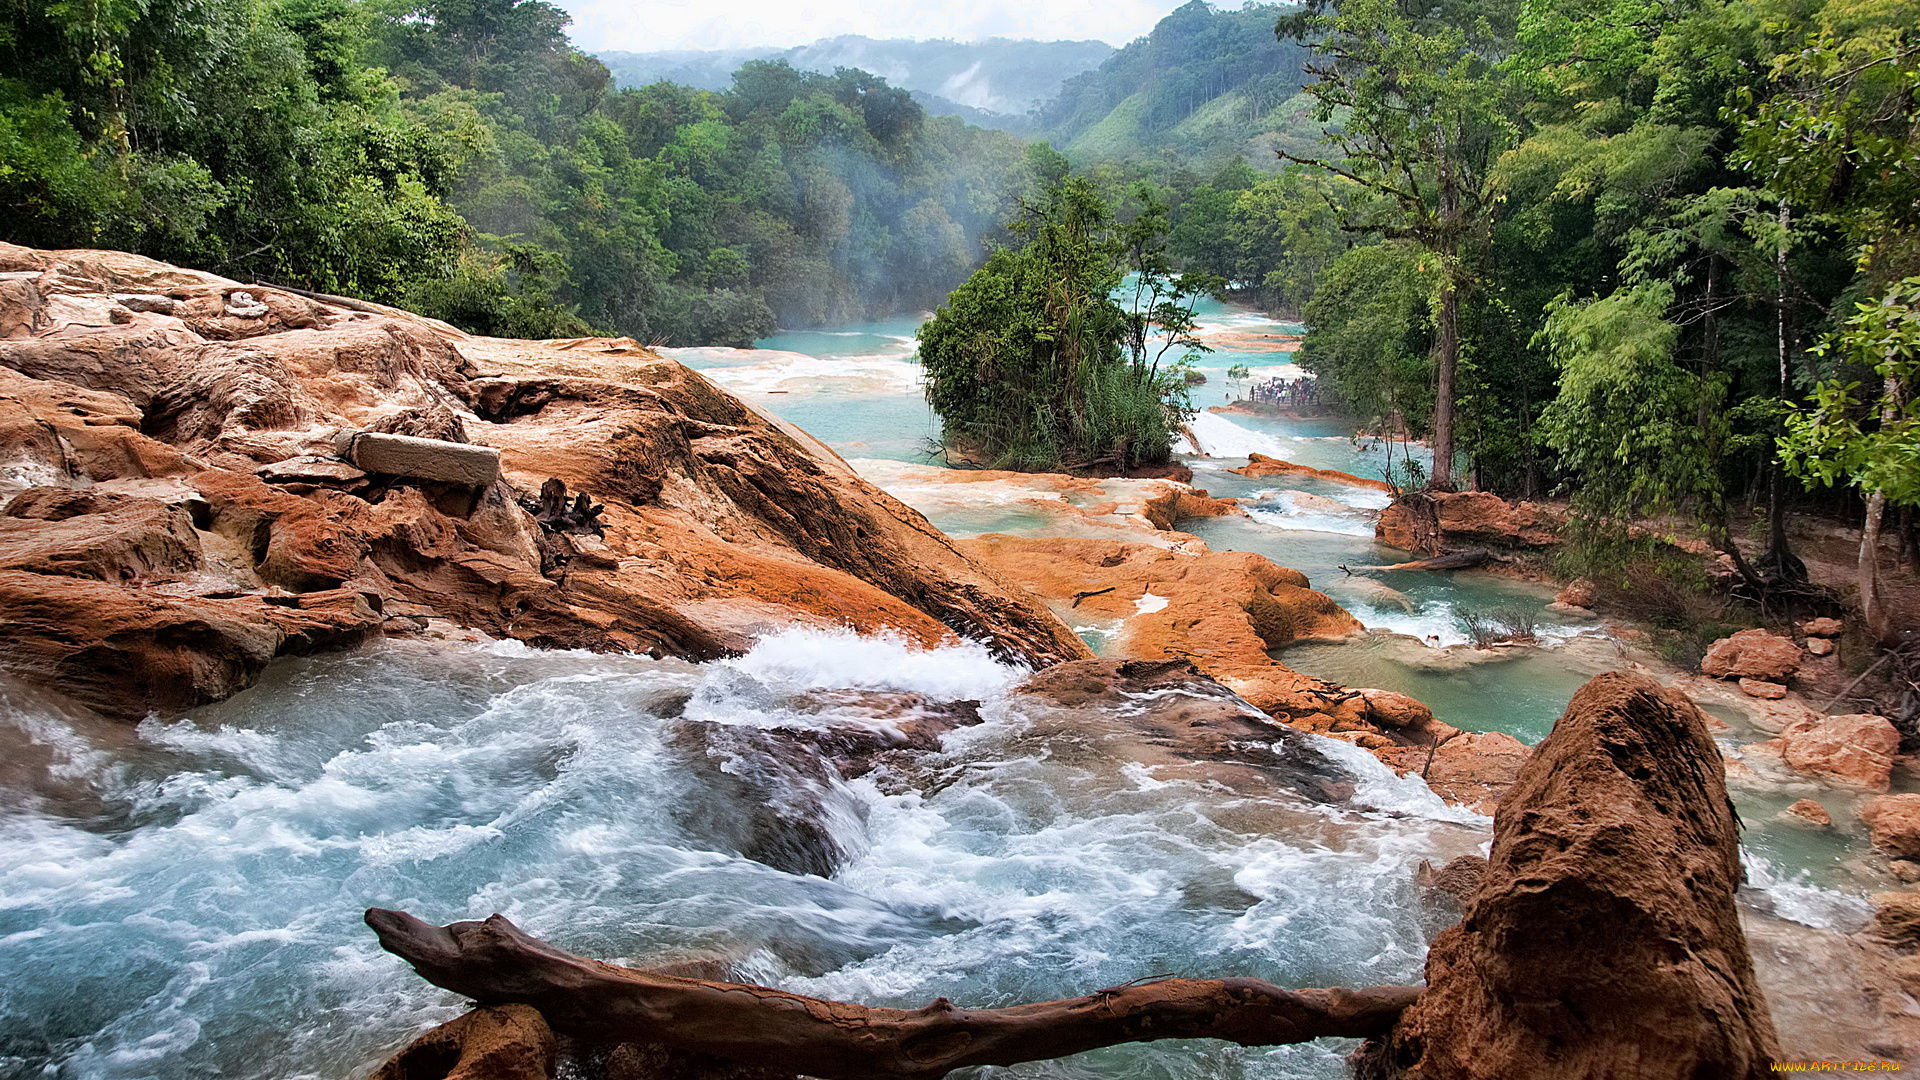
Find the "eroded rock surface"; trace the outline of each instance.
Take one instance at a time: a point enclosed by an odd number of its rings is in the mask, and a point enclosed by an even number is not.
[[[1793,769],[1842,786],[1877,792],[1887,792],[1901,736],[1889,720],[1874,714],[1823,716],[1809,714],[1788,724],[1776,738],[1746,747],[1744,752],[1777,755]]]
[[[1348,688],[1291,670],[1270,653],[1301,641],[1338,639],[1361,631],[1360,623],[1332,599],[1312,588],[1304,575],[1250,552],[1188,554],[1143,543],[1073,538],[1029,538],[992,534],[959,542],[964,551],[1050,603],[1068,621],[1103,625],[1112,636],[1111,655],[1140,660],[1183,659],[1290,727],[1356,743],[1402,774],[1420,774],[1445,799],[1489,813],[1530,752],[1524,744],[1504,733],[1465,733],[1436,719],[1425,705],[1406,695],[1380,689]]]
[[[1489,492],[1419,492],[1403,497],[1380,513],[1375,534],[1382,543],[1404,550],[1437,553],[1465,546],[1486,546],[1510,548],[1540,548],[1556,544],[1566,515],[1553,507],[1529,502],[1510,503]]]
[[[1583,687],[1524,769],[1496,814],[1490,866],[1462,922],[1436,938],[1427,962],[1428,990],[1386,1042],[1371,1047],[1363,1075],[1431,1080],[1597,1078],[1631,1080],[1763,1077],[1780,1054],[1734,903],[1741,877],[1737,826],[1705,718],[1693,704],[1641,677],[1617,673],[1599,676]]]
[[[827,448],[719,390],[695,373],[624,339],[532,342],[470,337],[442,323],[359,301],[320,299],[106,251],[39,251],[0,243],[0,614],[11,630],[0,668],[122,718],[189,708],[245,688],[275,655],[352,643],[392,620],[438,616],[488,634],[537,644],[708,658],[744,649],[759,632],[788,625],[849,626],[931,644],[965,636],[990,642],[1001,655],[1038,665],[1090,655],[1080,640],[1041,605],[964,556],[917,513],[867,483]],[[470,443],[499,452],[503,478],[482,488],[374,473],[331,460],[343,430]],[[523,506],[555,478],[599,508],[592,530],[551,527]]]
[[[1335,483],[1381,491],[1392,491],[1391,485],[1383,480],[1365,478],[1337,470],[1321,469],[1303,465],[1255,452],[1249,456],[1249,464],[1229,471],[1252,478],[1260,478],[1276,476],[1298,476],[1324,480]]]

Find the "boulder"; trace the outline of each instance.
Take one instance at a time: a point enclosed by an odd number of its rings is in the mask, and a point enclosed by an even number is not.
[[[1840,636],[1844,630],[1844,626],[1841,620],[1829,617],[1819,617],[1800,624],[1800,629],[1803,634],[1809,637],[1832,638]]]
[[[1428,732],[1416,734],[1414,743],[1368,747],[1375,756],[1403,775],[1418,775],[1445,801],[1491,815],[1533,752],[1526,744],[1504,732],[1463,732],[1435,720]]]
[[[1810,654],[1816,657],[1822,657],[1831,655],[1836,652],[1837,647],[1833,641],[1827,638],[1809,638],[1806,644],[1807,650]]]
[[[1859,812],[1859,819],[1869,827],[1872,845],[1895,859],[1920,859],[1920,794],[1904,793],[1877,797],[1866,802]]]
[[[1920,894],[1909,892],[1878,893],[1871,898],[1874,909],[1872,932],[1890,945],[1903,950],[1920,949]]]
[[[1627,1080],[1766,1077],[1779,1051],[1736,908],[1735,893],[1742,879],[1736,824],[1705,717],[1688,701],[1641,677],[1614,672],[1584,686],[1524,769],[1495,816],[1491,864],[1462,921],[1433,941],[1426,967],[1428,989],[1389,1037],[1364,1047],[1357,1072],[1365,1078],[1418,1077],[1427,1080],[1606,1077]]]
[[[1580,578],[1571,582],[1559,591],[1554,602],[1577,608],[1591,609],[1599,599],[1600,591],[1598,585],[1590,579]]]
[[[1832,817],[1823,805],[1815,800],[1802,798],[1796,801],[1784,810],[1781,815],[1784,820],[1818,828],[1827,828],[1832,826]]]
[[[1763,700],[1780,700],[1785,698],[1789,689],[1782,684],[1758,679],[1742,677],[1738,679],[1737,684],[1742,693],[1750,697]]]
[[[477,488],[491,485],[500,476],[500,451],[489,447],[395,434],[353,430],[339,435],[334,443],[339,457],[363,472],[417,478]]]
[[[557,1040],[541,1014],[531,1006],[520,1004],[481,1006],[419,1036],[372,1073],[368,1080],[548,1080],[555,1073]]]
[[[1740,631],[1711,645],[1701,663],[1702,673],[1718,678],[1750,678],[1774,682],[1784,682],[1799,668],[1803,655],[1799,647],[1790,639],[1763,629],[1756,628]]]
[[[1888,791],[1893,764],[1900,742],[1900,734],[1886,718],[1871,714],[1821,716],[1809,714],[1789,723],[1774,739],[1748,747],[1747,752],[1778,755],[1789,767],[1841,786],[1877,792]]]

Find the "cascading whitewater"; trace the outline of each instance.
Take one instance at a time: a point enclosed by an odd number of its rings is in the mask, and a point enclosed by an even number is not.
[[[488,645],[391,644],[282,664],[254,691],[180,721],[144,723],[132,737],[10,694],[0,732],[14,760],[38,759],[30,778],[10,769],[0,866],[0,1075],[97,1077],[337,1075],[342,1062],[370,1062],[461,1007],[379,952],[357,918],[366,905],[410,908],[446,920],[501,913],[584,954],[637,959],[690,950],[721,951],[752,977],[800,990],[885,1004],[919,1004],[938,993],[982,1006],[1037,999],[1173,970],[1192,975],[1251,974],[1295,985],[1390,982],[1416,977],[1425,939],[1408,889],[1417,860],[1480,842],[1471,820],[1357,752],[1338,759],[1361,789],[1347,805],[1246,799],[1119,760],[1100,740],[1132,737],[1126,709],[1041,714],[1008,691],[1022,675],[970,644],[931,651],[840,633],[789,630],[737,659],[704,665]],[[702,725],[799,728],[846,721],[844,694],[901,694],[925,702],[979,699],[984,722],[950,733],[942,750],[804,795],[838,850],[832,878],[776,870],[724,844],[725,823],[755,812],[726,781],[745,764],[686,734]],[[1266,1052],[1136,1046],[1031,1069],[1033,1075],[1334,1076],[1338,1049],[1305,1046]],[[856,722],[885,726],[865,698]]]

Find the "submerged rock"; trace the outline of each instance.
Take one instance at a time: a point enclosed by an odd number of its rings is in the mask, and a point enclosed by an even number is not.
[[[1782,819],[1817,828],[1827,828],[1832,826],[1832,816],[1825,806],[1815,800],[1803,798],[1795,801],[1781,813]]]
[[[1741,877],[1737,826],[1704,716],[1688,701],[1639,676],[1601,675],[1584,686],[1525,768],[1496,815],[1491,863],[1462,923],[1436,938],[1427,961],[1428,990],[1387,1040],[1367,1048],[1361,1076],[1450,1080],[1472,1078],[1760,1078],[1780,1054],[1734,903]]]
[[[859,478],[833,451],[630,341],[535,342],[480,338],[393,308],[240,283],[113,251],[40,251],[0,243],[0,498],[14,497],[0,525],[0,615],[11,632],[0,670],[66,692],[107,715],[131,719],[217,700],[249,685],[273,656],[349,643],[382,628],[384,606],[535,645],[644,652],[701,659],[742,651],[762,632],[796,623],[888,632],[927,645],[968,637],[989,642],[1001,656],[1036,666],[1090,655],[1081,641],[1040,604],[968,559],[919,515]],[[552,480],[587,498],[593,528],[552,531],[521,505]],[[338,432],[365,432],[348,449],[355,463],[331,462]],[[375,449],[419,450],[423,439],[431,455],[375,460]]]

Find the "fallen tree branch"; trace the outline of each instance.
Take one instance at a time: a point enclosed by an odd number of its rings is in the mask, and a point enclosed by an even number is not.
[[[1352,569],[1371,571],[1407,571],[1411,570],[1432,571],[1475,568],[1484,564],[1492,559],[1492,553],[1486,549],[1472,549],[1467,551],[1384,566],[1360,566]]]
[[[1420,993],[1418,986],[1286,990],[1257,979],[1167,980],[1109,988],[1088,996],[989,1010],[962,1009],[941,998],[918,1010],[886,1009],[811,998],[753,985],[699,980],[628,969],[568,954],[524,933],[503,916],[436,927],[398,910],[369,909],[365,917],[385,949],[407,961],[426,981],[486,1004],[523,1003],[535,1007],[556,1031],[592,1042],[650,1042],[834,1080],[934,1080],[957,1068],[1050,1059],[1119,1043],[1175,1038],[1218,1038],[1246,1045],[1294,1044],[1323,1036],[1362,1037],[1384,1034]]]

